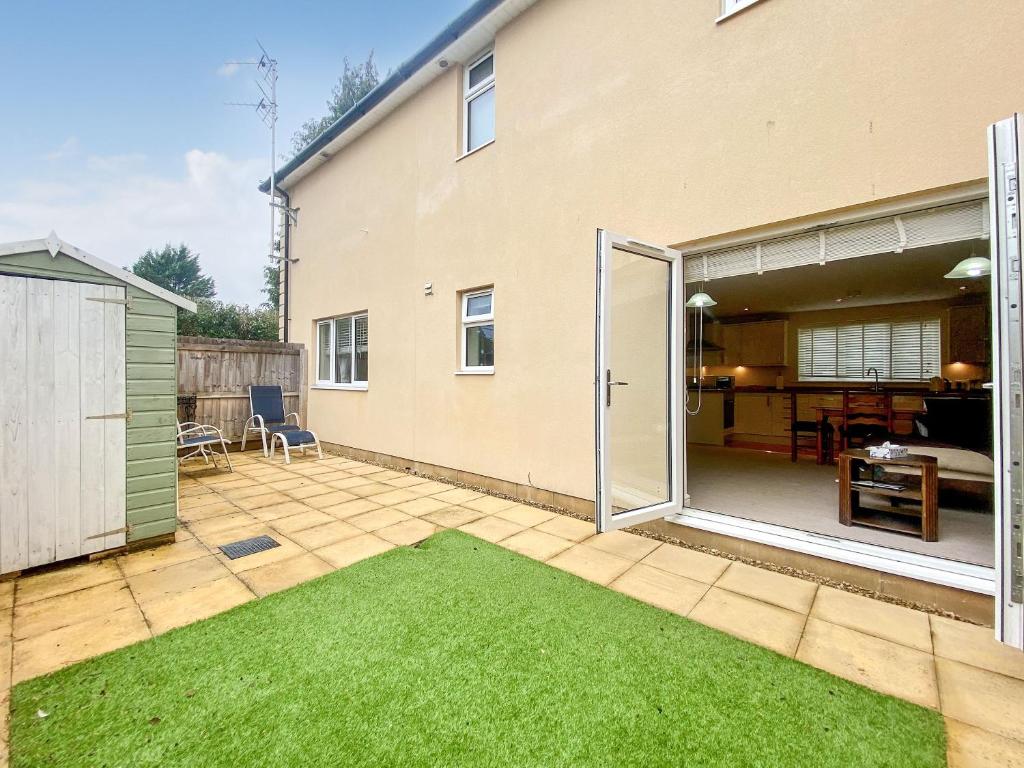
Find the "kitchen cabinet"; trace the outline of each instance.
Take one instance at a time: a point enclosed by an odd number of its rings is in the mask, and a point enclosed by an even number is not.
[[[786,366],[786,345],[787,321],[782,320],[755,322],[723,325],[722,336],[724,349],[724,360],[726,365],[757,367]]]
[[[986,364],[990,361],[991,329],[989,308],[984,305],[970,305],[949,307],[949,362],[953,363],[957,362],[979,364]]]
[[[686,435],[687,443],[718,445],[724,445],[724,393],[717,391],[703,391],[700,397],[700,408],[696,414],[686,413]],[[690,392],[690,407],[696,409],[697,401],[697,396],[695,392]]]
[[[788,394],[782,393],[757,394],[753,393],[737,393],[735,397],[735,424],[734,433],[738,434],[770,437],[788,437],[791,419],[790,398]]]

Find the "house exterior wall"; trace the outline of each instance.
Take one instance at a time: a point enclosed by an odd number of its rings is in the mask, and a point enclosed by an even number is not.
[[[174,305],[63,254],[52,257],[47,251],[0,257],[0,271],[12,274],[124,286],[133,306],[126,312],[126,380],[127,406],[134,414],[127,427],[126,475],[128,543],[174,532],[177,523],[176,424],[176,309]]]
[[[463,73],[455,66],[288,191],[300,214],[292,235],[289,338],[315,347],[315,319],[368,310],[371,382],[367,391],[311,390],[308,420],[323,440],[592,499],[594,495],[594,326],[596,230],[601,227],[656,243],[679,243],[982,179],[986,174],[985,126],[1023,107],[1024,58],[1014,56],[1024,7],[1013,0],[967,3],[925,0],[810,3],[803,0],[765,0],[717,25],[719,0],[651,0],[626,7],[614,0],[542,0],[499,32],[495,42],[497,90],[496,142],[459,160]],[[458,291],[495,286],[496,369],[493,376],[458,376]],[[310,382],[315,382],[316,354],[310,354]]]

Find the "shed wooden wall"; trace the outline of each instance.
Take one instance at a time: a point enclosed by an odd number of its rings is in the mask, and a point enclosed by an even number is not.
[[[176,306],[60,253],[54,258],[47,251],[0,257],[0,271],[12,274],[112,285],[124,285],[133,305],[126,311],[126,368],[127,406],[134,414],[127,428],[127,541],[132,542],[175,531],[177,522],[177,481],[175,452],[176,420],[176,364],[174,351],[176,335]]]
[[[184,336],[177,339],[178,375],[178,393],[197,395],[196,421],[218,427],[229,440],[240,440],[243,427],[250,414],[247,388],[250,384],[281,385],[285,395],[285,412],[298,412],[302,425],[306,420],[306,351],[304,345],[266,341],[246,341]]]

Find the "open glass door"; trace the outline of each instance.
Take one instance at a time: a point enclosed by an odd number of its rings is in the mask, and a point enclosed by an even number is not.
[[[1016,115],[991,126],[989,135],[991,232],[992,242],[992,310],[996,332],[993,346],[994,460],[996,471],[995,493],[996,531],[996,631],[998,640],[1024,650],[1024,465],[1024,391],[1022,379],[1024,372],[1024,297],[1022,293],[1019,179],[1022,134],[1024,130],[1024,117]]]
[[[596,410],[597,434],[597,531],[603,532],[680,512],[683,498],[684,441],[682,412],[684,344],[681,306],[682,262],[679,252],[633,240],[602,230],[598,235]]]

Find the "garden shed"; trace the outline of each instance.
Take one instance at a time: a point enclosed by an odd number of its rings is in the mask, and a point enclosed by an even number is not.
[[[195,311],[195,304],[60,240],[54,233],[44,239],[0,244],[0,575],[173,534],[177,521],[175,340],[177,308]]]

